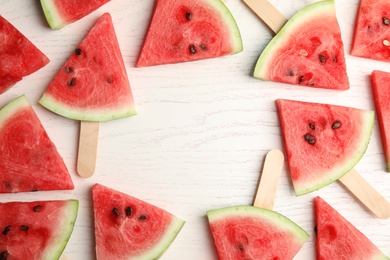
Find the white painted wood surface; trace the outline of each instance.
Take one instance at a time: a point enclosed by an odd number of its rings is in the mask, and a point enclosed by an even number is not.
[[[257,58],[274,34],[241,0],[227,0],[226,4],[236,19],[243,38],[244,51],[233,56],[187,63],[140,68],[134,66],[146,32],[154,4],[154,0],[113,0],[88,16],[58,31],[51,30],[47,24],[38,1],[12,0],[0,0],[0,14],[12,23],[46,54],[52,60],[46,67],[27,77],[10,90],[0,96],[0,107],[20,95],[26,94],[39,118],[64,159],[75,184],[75,190],[11,194],[0,194],[0,201],[21,201],[77,198],[80,202],[79,214],[73,234],[65,250],[69,259],[94,259],[93,221],[90,188],[92,184],[98,182],[127,193],[161,207],[186,220],[185,225],[175,241],[161,259],[172,259],[205,260],[217,258],[205,215],[207,210],[234,205],[251,205],[264,159],[268,151],[275,148],[283,150],[274,100],[280,98],[336,104],[374,110],[374,106],[369,78],[370,73],[375,69],[390,71],[390,63],[358,58],[349,55],[358,0],[336,1],[337,13],[345,46],[347,66],[351,87],[348,91],[341,92],[260,81],[251,76]],[[111,12],[132,88],[138,115],[128,118],[101,123],[99,135],[99,145],[95,175],[86,179],[78,176],[76,166],[79,123],[56,115],[42,107],[37,102],[53,77],[97,19],[103,12]],[[274,208],[303,227],[312,236],[295,258],[300,260],[315,259],[315,245],[314,222],[312,201],[315,196],[320,195],[376,244],[385,254],[390,255],[390,219],[379,219],[360,204],[337,182],[310,194],[298,197],[294,195],[286,165],[281,177]],[[376,120],[370,144],[364,156],[355,169],[383,195],[390,201],[390,174],[386,172],[378,124]],[[316,0],[296,0],[292,1],[270,0],[288,19],[299,9]]]

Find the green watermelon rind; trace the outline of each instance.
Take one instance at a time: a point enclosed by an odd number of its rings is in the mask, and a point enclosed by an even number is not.
[[[41,5],[45,16],[48,23],[51,28],[52,29],[56,30],[60,29],[66,25],[66,24],[61,17],[55,5],[53,0],[40,0]]]
[[[321,13],[327,14],[330,12],[335,13],[334,0],[327,0],[325,1],[320,1],[313,4],[307,6],[303,8],[294,14],[292,18],[287,21],[286,23],[269,43],[263,51],[257,61],[254,71],[253,76],[256,78],[263,80],[268,80],[267,74],[269,70],[269,66],[272,65],[272,61],[275,54],[278,50],[291,35],[291,33],[296,31],[296,28],[299,28],[309,21],[312,20],[321,18]]]
[[[3,121],[4,122],[9,118],[17,111],[21,109],[26,108],[31,106],[28,100],[25,95],[21,95],[13,100],[3,107],[0,111],[0,125],[3,125]]]

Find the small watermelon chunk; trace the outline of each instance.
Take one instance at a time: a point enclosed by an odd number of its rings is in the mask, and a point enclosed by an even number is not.
[[[18,82],[22,80],[22,78],[35,72],[49,63],[49,59],[40,50],[6,19],[0,15],[0,89],[0,94],[4,93]]]
[[[184,221],[162,209],[131,196],[96,183],[92,188],[95,226],[96,255],[98,260],[115,259],[158,259],[167,249],[174,240],[184,224]]]
[[[241,52],[243,48],[240,32],[234,18],[228,9],[221,0],[156,0],[153,16],[149,26],[148,32],[136,65],[136,67],[150,66],[161,64],[175,63],[205,59],[218,57]]]
[[[75,188],[68,171],[61,156],[48,136],[39,119],[25,96],[21,96],[8,103],[0,112],[0,152],[1,156],[0,165],[0,193],[24,192],[50,190],[70,190]]]
[[[58,259],[61,255],[67,244],[73,231],[78,212],[78,200],[54,200],[52,201],[14,202],[0,203],[0,229],[2,233],[0,236],[0,259],[18,259],[41,260]]]
[[[110,1],[110,0],[54,0],[40,0],[43,11],[49,25],[53,29],[60,29],[65,26],[78,20],[86,16],[100,7]]]
[[[266,47],[261,54],[256,64],[254,72],[254,77],[259,79],[291,84],[305,86],[338,90],[344,90],[349,89],[349,81],[346,70],[346,66],[344,54],[344,46],[342,41],[340,28],[337,19],[333,0],[329,0],[318,2],[305,7],[296,13],[282,28]]]
[[[296,195],[302,195],[321,188],[335,181],[351,170],[358,162],[365,152],[371,136],[375,115],[373,111],[363,110],[354,108],[325,104],[280,99],[276,101],[290,173]]]
[[[62,67],[48,87],[39,102],[41,105],[58,114],[72,119],[86,121],[105,121],[130,116],[136,114],[133,98],[128,78],[110,14],[105,12],[99,19],[65,64]]]
[[[359,57],[367,58],[384,61],[390,61],[390,1],[386,0],[361,0],[356,18],[355,27],[351,55]]]
[[[254,259],[258,260],[279,259],[288,260],[293,258],[309,238],[309,234],[289,219],[280,214],[270,210],[249,206],[235,206],[219,209],[207,211],[210,228],[218,254],[219,260],[231,260]]]
[[[338,212],[321,198],[317,196],[314,201],[316,224],[316,251],[317,259],[322,260],[332,259],[345,260],[389,260],[390,258],[386,257],[370,240],[353,225],[348,221]]]

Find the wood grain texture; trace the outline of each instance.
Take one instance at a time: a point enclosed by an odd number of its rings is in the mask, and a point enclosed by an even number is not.
[[[265,24],[240,0],[227,0],[226,4],[236,19],[243,38],[244,51],[228,57],[178,64],[141,68],[134,67],[153,10],[154,0],[119,0],[111,1],[80,21],[56,31],[50,30],[44,18],[38,1],[0,0],[1,15],[10,21],[47,55],[51,62],[39,71],[25,78],[10,90],[0,96],[0,107],[22,94],[26,94],[42,123],[68,167],[75,185],[75,191],[41,192],[18,194],[1,194],[0,201],[60,199],[76,198],[80,201],[79,213],[73,234],[64,253],[72,260],[95,260],[93,230],[93,217],[90,188],[97,182],[127,193],[163,208],[185,220],[186,224],[174,242],[161,259],[166,260],[212,260],[217,258],[205,214],[207,210],[236,205],[252,205],[264,159],[269,150],[278,149],[284,151],[274,99],[281,98],[343,105],[365,109],[374,109],[369,77],[373,69],[390,70],[390,63],[357,58],[349,55],[358,0],[335,1],[346,52],[347,70],[352,87],[347,91],[340,92],[261,81],[251,77],[256,60],[273,35]],[[138,116],[100,123],[99,136],[99,149],[95,173],[91,178],[81,178],[76,170],[79,128],[79,122],[60,117],[40,106],[37,102],[48,85],[60,68],[100,15],[105,12],[111,12],[132,89]],[[297,255],[294,260],[306,260],[315,259],[315,245],[313,199],[317,195],[321,196],[368,237],[386,254],[390,256],[390,219],[378,219],[370,211],[363,207],[337,182],[305,196],[295,197],[287,166],[283,168],[275,201],[274,210],[293,220],[312,236]],[[390,175],[386,172],[378,124],[375,122],[373,134],[366,152],[355,169],[386,198],[390,199]],[[271,0],[272,4],[287,17],[291,17],[298,9],[317,0]]]

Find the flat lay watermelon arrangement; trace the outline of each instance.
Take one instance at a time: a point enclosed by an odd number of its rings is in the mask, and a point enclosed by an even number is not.
[[[284,99],[277,99],[275,108],[278,115],[289,171],[295,194],[299,196],[324,188],[352,170],[364,155],[371,137],[377,112],[386,162],[389,171],[389,140],[387,136],[390,94],[388,88],[390,73],[374,70],[371,76],[375,111],[335,105]],[[45,108],[69,119],[92,121],[106,121],[135,115],[135,104],[110,13],[103,13],[58,72],[44,92],[39,102]],[[341,34],[332,0],[324,0],[303,8],[290,19],[264,49],[254,67],[254,77],[262,80],[334,90],[346,90],[350,89]],[[225,4],[219,0],[156,0],[149,26],[135,67],[153,66],[221,57],[242,52],[243,44],[237,23]],[[92,188],[96,259],[156,259],[162,256],[178,235],[185,222],[171,213],[139,199],[96,183]],[[74,186],[64,162],[25,95],[16,98],[0,109],[0,193],[73,190]],[[0,203],[0,212],[9,212],[0,216],[2,234],[0,241],[0,259],[45,259],[59,259],[71,236],[78,213],[78,200],[44,201]],[[208,211],[207,215],[220,259],[241,259],[255,255],[258,248],[293,247],[291,240],[279,235],[274,238],[267,233],[261,240],[253,242],[253,234],[278,229],[278,224],[300,239],[297,251],[310,236],[297,225],[278,213],[249,206],[240,206]],[[320,197],[313,199],[314,204],[317,259],[336,259],[341,255],[346,259],[389,259],[362,233]],[[37,71],[49,63],[49,59],[6,19],[0,16],[0,39],[7,39],[0,43],[0,94],[7,91],[24,77]],[[382,0],[361,0],[355,27],[352,55],[379,60],[389,60],[387,28],[390,24],[390,16],[377,10],[387,10],[390,2]],[[77,12],[72,12],[76,1],[41,0],[42,10],[49,26],[58,30],[81,19],[110,1],[78,2]],[[292,259],[296,253],[290,255],[281,253],[280,259]],[[229,248],[232,242],[241,241],[235,248]],[[244,240],[255,244],[243,245]],[[225,252],[228,258],[220,256]]]

